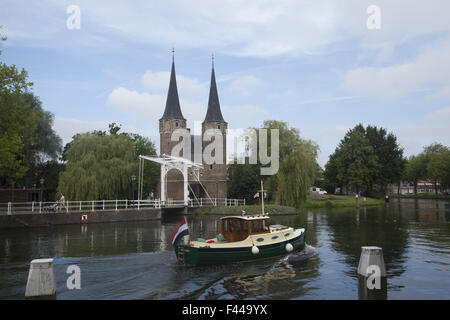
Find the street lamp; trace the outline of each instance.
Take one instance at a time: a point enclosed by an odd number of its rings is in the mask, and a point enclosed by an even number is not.
[[[136,175],[133,174],[131,177],[132,183],[133,200],[133,202],[135,198],[134,189],[134,182],[136,179]]]
[[[42,177],[40,180],[40,188],[41,186],[40,195],[40,200],[42,203],[43,198],[42,200],[43,192],[43,187],[45,179]]]
[[[218,198],[218,185],[219,181],[220,180],[216,179],[216,198]]]

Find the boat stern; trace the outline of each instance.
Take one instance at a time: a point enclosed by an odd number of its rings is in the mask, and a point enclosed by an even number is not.
[[[198,249],[194,247],[188,245],[182,244],[184,245],[176,245],[174,248],[175,252],[178,262],[182,263],[186,265],[195,265],[197,264],[198,256]]]

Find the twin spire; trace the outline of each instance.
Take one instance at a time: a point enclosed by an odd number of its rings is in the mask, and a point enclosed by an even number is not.
[[[180,119],[185,120],[182,114],[179,100],[176,79],[174,61],[174,52],[172,49],[172,64],[169,87],[165,110],[162,119],[168,119],[166,118],[176,119]],[[208,106],[206,116],[203,122],[225,122],[222,115],[219,101],[216,82],[215,78],[214,65],[214,56],[212,56],[212,68],[210,90],[209,95]]]

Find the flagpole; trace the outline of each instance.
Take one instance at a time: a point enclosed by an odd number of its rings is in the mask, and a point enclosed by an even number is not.
[[[264,193],[263,182],[261,179],[261,193],[262,199],[261,197],[262,209],[262,215],[264,215]]]
[[[186,225],[189,231],[189,227],[188,222],[186,216],[184,216],[185,222],[186,220]],[[187,244],[191,243],[190,242],[190,231],[188,234],[188,243]]]

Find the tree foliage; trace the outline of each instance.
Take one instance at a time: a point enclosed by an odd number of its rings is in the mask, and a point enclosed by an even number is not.
[[[375,126],[368,126],[365,128],[359,124],[348,131],[334,152],[330,157],[325,167],[325,177],[331,182],[342,189],[344,187],[349,187],[353,189],[357,192],[363,191],[367,194],[372,194],[375,184],[383,191],[388,183],[400,180],[403,173],[405,162],[403,158],[403,151],[398,144],[396,138],[392,133],[388,134],[384,128],[378,128]]]
[[[13,185],[20,186],[30,186],[46,176],[42,175],[48,161],[55,161],[61,151],[61,140],[52,129],[53,115],[49,112],[43,110],[41,102],[30,90],[33,84],[28,81],[28,74],[23,68],[20,72],[15,65],[8,66],[0,61],[0,185],[6,187]],[[7,39],[0,34],[0,42]]]
[[[256,164],[231,164],[227,166],[227,175],[229,181],[227,185],[227,193],[229,198],[238,198],[240,199],[245,198],[247,204],[252,204],[259,201],[253,198],[254,194],[260,189],[260,165]]]
[[[407,162],[403,178],[414,183],[414,191],[417,195],[417,186],[418,180],[431,180],[434,184],[436,194],[438,191],[438,182],[442,188],[450,188],[450,150],[449,148],[438,143],[434,143],[425,147],[423,151],[417,155],[411,156]]]
[[[134,183],[135,195],[137,195],[138,165],[138,155],[156,155],[154,144],[148,139],[136,134],[124,133],[117,134],[120,129],[116,124],[111,124],[109,133],[102,131],[97,131],[75,135],[72,141],[66,145],[63,157],[66,161],[66,169],[60,174],[58,191],[64,194],[66,199],[71,200],[131,199],[133,196],[133,185],[132,176],[136,176],[136,183]],[[144,174],[144,192],[154,192],[159,174],[159,166],[155,164],[147,165]]]
[[[299,132],[296,128],[290,126],[287,122],[272,120],[268,120],[263,123],[262,128],[250,128],[257,131],[257,136],[260,138],[259,129],[267,129],[267,154],[271,155],[272,151],[271,140],[271,129],[277,129],[279,132],[279,169],[276,174],[269,176],[264,176],[260,175],[260,171],[261,165],[239,164],[229,166],[228,174],[229,182],[228,186],[229,190],[229,196],[240,198],[245,197],[249,203],[253,202],[253,196],[260,188],[260,179],[264,180],[264,186],[267,191],[269,200],[275,200],[276,203],[280,203],[291,206],[299,206],[305,199],[309,188],[313,185],[315,176],[318,166],[316,161],[318,149],[317,145],[311,141],[302,139]]]
[[[317,164],[316,161],[318,149],[316,145],[310,141],[301,141],[294,150],[287,155],[281,163],[279,172],[277,175],[277,181],[281,195],[282,203],[288,205],[298,207],[306,200],[309,188],[313,185],[317,168]]]
[[[33,84],[27,80],[28,76],[27,72],[23,69],[19,72],[14,65],[10,66],[0,62],[0,162],[0,184],[9,186],[25,175],[28,169],[25,163],[25,154],[24,150],[26,143],[32,143],[36,140],[34,134],[37,129],[38,123],[35,110],[30,105],[28,101],[24,98]]]
[[[53,181],[50,177],[42,173],[47,172],[45,168],[52,165],[61,155],[62,147],[62,140],[53,129],[53,115],[51,112],[43,110],[42,104],[38,97],[31,93],[25,93],[23,97],[26,102],[30,107],[34,114],[37,126],[33,134],[33,138],[24,142],[24,165],[29,169],[26,175],[18,181],[19,185],[29,186],[37,183],[42,177],[48,182]],[[44,183],[48,187],[56,187],[57,184]],[[56,166],[60,170],[62,166]]]

